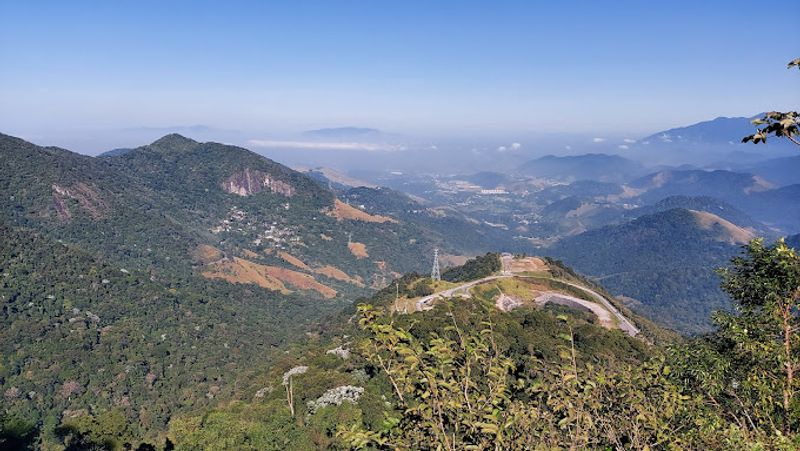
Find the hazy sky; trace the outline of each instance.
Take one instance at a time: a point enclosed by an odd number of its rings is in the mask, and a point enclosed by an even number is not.
[[[800,8],[784,7],[778,12],[752,1],[524,2],[344,1],[225,2],[129,1],[0,1],[0,132],[43,136],[65,130],[97,130],[201,124],[219,128],[270,133],[349,125],[373,127],[400,133],[445,134],[521,131],[643,133],[726,115],[750,115],[767,109],[796,108],[800,101],[800,75],[785,70],[786,62],[800,55]]]

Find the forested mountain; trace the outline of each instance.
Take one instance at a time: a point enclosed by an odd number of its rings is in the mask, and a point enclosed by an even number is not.
[[[240,384],[270,360],[274,349],[300,337],[320,316],[335,309],[335,305],[297,294],[277,296],[246,286],[199,278],[156,281],[149,271],[137,270],[97,258],[72,245],[63,244],[30,231],[0,226],[0,299],[3,308],[0,317],[0,378],[5,396],[5,408],[34,423],[41,422],[45,443],[60,442],[56,425],[90,419],[102,423],[119,416],[124,427],[119,431],[122,442],[136,438],[155,442],[172,414],[209,405],[235,395]]]
[[[743,170],[746,172],[752,173],[780,185],[800,184],[800,156],[788,156],[790,157],[777,158],[746,165],[741,165]]]
[[[101,157],[105,157],[118,156],[128,152],[132,150],[131,148],[116,148],[103,152],[97,156]]]
[[[533,354],[549,369],[563,352],[565,323],[569,325],[575,369],[617,368],[644,364],[656,352],[649,346],[676,338],[628,309],[686,333],[708,332],[710,311],[731,307],[712,268],[723,266],[750,237],[770,231],[749,214],[778,197],[791,224],[793,186],[775,189],[750,176],[731,173],[672,173],[644,178],[626,186],[609,182],[583,181],[544,188],[533,202],[539,219],[561,224],[569,235],[543,251],[594,277],[595,284],[551,259],[512,271],[494,252],[441,272],[444,280],[435,282],[416,273],[429,271],[433,248],[441,248],[444,260],[498,248],[526,253],[533,247],[512,232],[453,208],[432,206],[393,189],[329,184],[238,147],[168,135],[148,145],[96,158],[0,135],[0,163],[0,388],[2,392],[0,443],[89,449],[146,443],[190,449],[211,447],[230,436],[230,448],[268,449],[341,447],[359,437],[357,429],[379,429],[386,399],[397,394],[361,343],[370,339],[370,321],[384,321],[354,307],[354,299],[375,294],[367,301],[386,314],[414,305],[423,297],[486,277],[488,281],[450,292],[456,299],[434,302],[432,310],[394,318],[393,325],[411,330],[405,340],[430,340],[433,333],[450,333],[452,324],[478,330],[491,318],[496,357],[502,353],[518,375],[535,374],[544,368],[528,359]],[[644,341],[621,333],[619,320],[575,307],[574,302],[596,302],[573,284],[600,291],[642,331]],[[569,307],[525,297],[528,291],[552,293],[556,288]],[[710,197],[667,195],[693,191],[715,193],[732,203]],[[625,304],[607,294],[598,283],[625,297]],[[502,181],[493,174],[481,174],[489,185]],[[352,435],[341,431],[344,424],[353,426]],[[644,202],[638,209],[624,203]]]
[[[800,185],[791,185],[778,187],[766,180],[750,174],[719,170],[712,171],[692,170],[668,170],[648,175],[632,182],[628,185],[635,190],[639,190],[638,199],[646,203],[653,203],[670,196],[703,196],[716,198],[727,202],[762,222],[783,231],[793,232],[800,229],[800,205],[797,201],[800,195]]]
[[[721,331],[706,338],[677,343],[656,327],[648,327],[648,341],[632,338],[579,308],[521,305],[508,312],[498,308],[498,298],[544,289],[572,290],[571,284],[603,290],[550,259],[544,272],[530,273],[527,263],[542,269],[543,260],[505,257],[501,266],[498,254],[488,254],[460,268],[461,281],[471,281],[468,297],[441,298],[430,310],[401,315],[391,313],[398,297],[417,296],[418,285],[432,285],[434,281],[411,273],[331,322],[320,332],[276,355],[269,368],[256,368],[236,389],[234,402],[213,398],[221,392],[212,385],[208,404],[171,415],[163,433],[137,448],[266,450],[359,449],[396,444],[413,449],[425,449],[438,442],[459,450],[461,445],[484,449],[524,449],[546,444],[552,447],[587,449],[624,444],[623,449],[641,449],[652,443],[686,446],[690,449],[739,449],[754,444],[777,449],[792,449],[797,442],[794,432],[796,421],[786,420],[788,436],[768,428],[765,423],[783,421],[785,411],[777,402],[782,374],[769,358],[749,360],[732,351],[730,333],[737,331],[745,317],[720,317]],[[69,410],[56,433],[71,449],[113,449],[140,444],[142,438],[125,418],[123,406],[103,411],[91,405],[92,415]],[[727,287],[738,283],[749,261],[783,255],[783,261],[758,263],[760,269],[785,270],[772,280],[788,288],[799,274],[786,264],[797,265],[797,255],[781,247],[767,248],[755,243],[749,247],[747,261],[731,268],[724,279]],[[35,428],[16,414],[1,419],[0,442],[23,446],[35,440]],[[158,374],[147,373],[141,391],[152,393],[161,388]],[[743,399],[759,413],[751,423],[736,424],[735,417],[747,411]],[[83,388],[71,383],[59,389],[60,402],[67,402]],[[765,390],[731,383],[745,377],[764,379]],[[519,275],[483,279],[501,268]],[[99,394],[115,390],[125,374],[109,386],[94,388]],[[23,392],[14,389],[4,397],[15,401]],[[87,312],[85,323],[94,321],[95,312]],[[211,371],[223,380],[227,373]],[[80,318],[69,327],[79,328]]]
[[[222,271],[236,273],[229,278],[239,277],[245,273],[270,271],[251,264],[311,272],[324,285],[353,294],[363,293],[358,286],[379,284],[394,271],[416,270],[428,265],[421,260],[437,246],[456,254],[467,250],[418,225],[387,216],[372,215],[336,199],[336,194],[300,173],[241,148],[213,143],[199,143],[174,134],[147,145],[116,156],[97,158],[86,157],[60,149],[42,148],[8,136],[2,136],[3,161],[2,204],[8,225],[27,226],[128,264],[159,273],[167,269],[187,275],[197,273],[191,265],[214,263],[214,259],[206,261],[198,254],[221,255]]]
[[[337,445],[336,429],[346,424],[379,425],[388,392],[386,382],[364,358],[354,343],[366,337],[350,319],[353,307],[318,329],[307,341],[295,338],[292,347],[271,350],[263,344],[277,344],[271,336],[275,327],[255,296],[215,302],[215,291],[226,284],[212,281],[197,290],[168,290],[148,280],[146,274],[128,272],[96,260],[79,250],[30,233],[3,228],[3,269],[7,279],[2,293],[6,302],[4,317],[12,325],[0,331],[4,343],[18,342],[24,345],[2,351],[8,357],[3,375],[7,406],[19,418],[37,418],[43,408],[44,440],[88,447],[103,444],[172,443],[182,449],[205,449],[223,441],[235,449],[317,449]],[[456,322],[466,329],[477,328],[486,317],[494,321],[498,351],[515,361],[522,372],[534,370],[536,364],[529,359],[531,349],[546,362],[557,359],[564,327],[558,315],[570,316],[580,365],[638,364],[648,357],[648,345],[617,330],[606,330],[589,312],[558,306],[535,308],[531,305],[507,313],[494,309],[497,287],[475,289],[472,300],[439,305],[431,311],[396,317],[396,324],[421,339]],[[499,254],[488,254],[445,273],[448,280],[467,282],[498,273],[501,268]],[[398,296],[414,296],[419,284],[431,284],[429,279],[411,273],[398,280],[398,288],[388,287],[366,301],[387,312]],[[554,265],[551,275],[555,281],[576,281],[568,270]],[[48,345],[42,349],[23,344],[40,340]],[[286,390],[290,390],[291,407],[287,408]],[[299,315],[289,308],[284,315]]]
[[[646,215],[677,208],[681,208],[689,210],[704,211],[715,215],[739,226],[763,233],[765,228],[763,224],[755,220],[750,216],[728,203],[721,200],[706,196],[682,196],[678,195],[665,198],[653,204],[641,207],[625,212],[624,217],[631,219]]]
[[[2,296],[0,375],[6,407],[41,425],[47,443],[60,442],[58,424],[118,421],[130,425],[119,431],[122,439],[159,441],[167,420],[174,414],[239,396],[237,387],[253,373],[272,364],[274,350],[318,329],[321,319],[375,289],[383,287],[400,272],[429,268],[433,247],[456,253],[477,248],[477,243],[447,241],[447,235],[409,219],[368,212],[337,199],[337,194],[300,173],[241,148],[213,143],[201,143],[173,134],[148,145],[115,155],[93,158],[56,148],[44,148],[4,134],[0,138],[0,209]]]
[[[656,201],[673,195],[700,195],[718,198],[732,203],[752,193],[766,191],[776,187],[770,183],[750,174],[719,170],[712,171],[696,170],[665,170],[636,179],[628,184],[633,188],[645,191],[639,196],[647,201]]]
[[[711,311],[729,308],[729,303],[721,291],[714,269],[722,266],[738,251],[738,246],[754,236],[752,232],[708,212],[677,208],[642,216],[628,223],[603,227],[561,240],[545,252],[561,259],[581,272],[590,275],[615,293],[631,298],[629,307],[646,316],[683,332],[695,333],[709,330]]]

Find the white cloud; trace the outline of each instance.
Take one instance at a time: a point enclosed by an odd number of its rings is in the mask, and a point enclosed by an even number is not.
[[[497,147],[496,151],[499,152],[505,152],[511,150],[518,150],[522,147],[521,143],[515,142],[508,145],[502,145],[498,147]]]
[[[565,145],[565,149],[567,150],[571,150],[572,148],[572,146],[570,145]]]
[[[628,138],[626,138],[622,141],[628,144],[632,144],[636,142],[636,140]]]
[[[618,148],[622,150],[625,150],[629,149],[629,146],[624,144],[623,145],[619,145]]]
[[[350,150],[373,151],[386,151],[405,150],[404,146],[381,144],[350,142],[327,142],[305,141],[285,141],[263,140],[249,140],[248,144],[255,147],[268,148],[300,149],[311,150]]]
[[[606,139],[601,137],[596,137],[592,139],[593,143],[601,143],[605,141],[606,141]]]

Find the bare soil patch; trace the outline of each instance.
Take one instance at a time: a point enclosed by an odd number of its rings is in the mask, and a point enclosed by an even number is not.
[[[392,223],[396,223],[397,221],[391,217],[378,215],[372,215],[341,201],[336,199],[334,203],[334,207],[329,214],[339,220],[352,220],[375,223],[384,223],[388,222]]]
[[[365,244],[357,242],[350,242],[348,245],[349,250],[355,257],[359,259],[368,257],[369,255]]]
[[[355,278],[350,276],[346,273],[338,268],[330,265],[327,265],[322,267],[315,270],[316,273],[321,274],[327,277],[348,283],[361,287],[364,287],[365,285],[363,281],[359,276]]]
[[[279,291],[285,294],[292,293],[286,287],[286,283],[300,290],[310,290],[315,291],[326,298],[336,297],[337,291],[317,281],[313,276],[285,268],[273,266],[261,265],[235,256],[235,258],[214,263],[201,274],[206,278],[226,280],[231,283],[252,283],[267,289]]]
[[[300,269],[307,271],[311,271],[311,268],[301,260],[282,250],[279,254],[280,258],[292,265]]]

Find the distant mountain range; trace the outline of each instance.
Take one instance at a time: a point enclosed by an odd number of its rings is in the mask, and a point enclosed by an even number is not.
[[[624,182],[646,173],[645,167],[640,163],[618,155],[596,154],[586,154],[573,156],[559,156],[549,155],[526,162],[518,168],[518,173],[530,176],[555,179],[566,181],[591,180],[606,182]]]
[[[755,163],[734,166],[731,170],[738,170],[754,174],[772,182],[781,185],[800,184],[800,155],[771,159]]]
[[[704,196],[717,198],[730,204],[768,225],[784,231],[794,232],[800,229],[800,185],[796,184],[782,187],[777,187],[768,181],[750,174],[719,170],[713,171],[690,170],[688,171],[663,171],[645,176],[631,182],[630,187],[641,192],[637,197],[645,203],[653,203],[665,198],[678,195],[683,196]]]
[[[658,132],[638,140],[624,154],[655,164],[706,164],[722,161],[748,163],[766,159],[770,157],[791,156],[795,146],[783,139],[771,138],[765,145],[742,144],[741,139],[745,136],[753,133],[755,127],[750,121],[755,117],[721,117],[711,120]]]
[[[649,205],[626,211],[623,217],[628,218],[637,218],[643,216],[678,208],[699,211],[705,211],[735,224],[741,227],[746,228],[763,235],[766,231],[764,225],[750,216],[726,202],[712,197],[704,196],[672,196],[663,199],[654,204]]]
[[[379,136],[382,132],[380,130],[372,128],[358,127],[339,127],[335,128],[326,128],[310,130],[303,132],[304,136],[315,138],[338,139],[365,138],[370,138]]]
[[[685,144],[703,144],[738,143],[742,137],[753,132],[754,127],[750,121],[759,115],[752,117],[719,117],[715,119],[681,127],[673,128],[650,135],[637,141],[644,144],[650,143]]]

